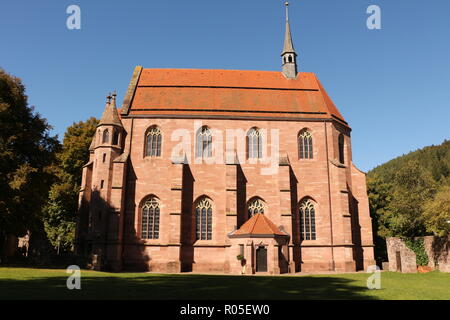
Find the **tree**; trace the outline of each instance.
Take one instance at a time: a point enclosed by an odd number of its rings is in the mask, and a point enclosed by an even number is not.
[[[385,220],[387,208],[391,200],[392,190],[392,184],[384,182],[378,175],[367,177],[367,186],[368,192],[370,213],[372,218],[373,233],[375,249],[375,259],[379,262],[387,261],[387,251],[385,238],[389,234],[388,221]]]
[[[436,185],[430,173],[424,170],[417,161],[410,161],[405,164],[396,174],[393,181],[394,185],[392,197],[383,219],[387,223],[389,232],[388,233],[389,236],[395,236],[411,238],[417,236],[423,236],[427,234],[425,224],[425,218],[423,214],[423,204],[434,196],[436,189]]]
[[[67,128],[64,138],[62,151],[58,155],[58,159],[62,170],[68,175],[67,178],[71,180],[70,182],[75,185],[80,186],[81,183],[82,169],[89,159],[89,148],[95,133],[99,120],[93,117],[92,117],[84,122],[82,121],[78,122]]]
[[[444,184],[438,191],[434,197],[425,203],[423,207],[424,211],[423,213],[426,227],[427,231],[437,236],[446,236],[450,235],[450,186]]]
[[[78,201],[77,201],[81,183],[82,169],[89,159],[89,148],[97,127],[98,120],[92,117],[85,122],[75,123],[67,129],[64,138],[62,150],[57,155],[57,162],[54,168],[57,180],[52,186],[50,192],[48,202],[45,209],[44,224],[46,233],[48,238],[54,247],[66,251],[70,251],[73,246],[75,237],[76,216]]]
[[[56,136],[50,136],[49,132],[51,128],[46,119],[42,118],[39,114],[34,112],[34,108],[28,105],[25,89],[20,79],[7,74],[4,70],[0,69],[0,256],[2,256],[7,235],[22,236],[28,231],[33,231],[39,224],[43,206],[47,197],[49,188],[53,180],[53,176],[49,167],[54,160],[54,153],[59,149],[59,143]]]
[[[445,217],[444,212],[450,212],[446,209],[445,196],[444,186],[450,186],[450,141],[445,140],[441,145],[425,147],[392,160],[371,170],[367,176],[369,200],[375,239],[375,252],[377,260],[384,260],[386,253],[384,237],[390,236],[425,235],[431,233],[438,235],[444,233],[448,225],[443,224],[442,219],[436,215]],[[438,188],[441,195],[435,194]]]

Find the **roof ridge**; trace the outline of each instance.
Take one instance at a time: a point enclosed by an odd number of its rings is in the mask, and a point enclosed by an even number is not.
[[[238,69],[217,69],[197,68],[143,68],[143,71],[147,70],[164,71],[164,70],[169,71],[227,71],[234,72],[238,71],[243,72],[257,72],[276,73],[280,73],[281,75],[281,72],[276,70],[268,70]],[[314,72],[298,72],[298,74],[314,74]]]
[[[260,214],[257,214],[253,217],[252,217],[254,221],[252,226],[251,225],[250,234],[253,234],[254,231],[256,226],[259,219]]]
[[[280,230],[265,214],[257,213],[244,223],[240,228],[233,232],[232,236],[250,236],[254,235],[277,236],[285,236],[288,234],[285,232]]]
[[[281,233],[281,231],[269,218],[264,216],[265,219],[264,220],[266,224],[269,228],[271,230],[275,233],[273,234],[277,234]]]
[[[269,230],[273,230],[272,229],[268,222],[267,221],[267,217],[264,216],[262,219],[262,224],[263,222],[266,228],[267,226]],[[260,214],[261,216],[263,215],[261,214]]]

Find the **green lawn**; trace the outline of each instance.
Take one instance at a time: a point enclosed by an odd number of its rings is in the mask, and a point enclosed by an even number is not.
[[[274,300],[301,299],[450,299],[450,274],[435,272],[424,274],[404,274],[385,272],[381,274],[381,290],[368,290],[365,283],[370,275],[365,273],[349,274],[305,276],[226,276],[187,274],[177,274],[173,275],[141,273],[109,273],[89,271],[82,271],[81,284],[81,290],[68,290],[66,286],[67,274],[61,269],[0,268],[0,300],[11,299],[162,299],[198,299],[202,300],[217,299],[237,300],[242,299],[270,299]]]

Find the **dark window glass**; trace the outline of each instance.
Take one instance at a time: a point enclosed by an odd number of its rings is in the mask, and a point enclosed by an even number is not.
[[[300,230],[302,239],[307,240],[316,240],[316,236],[315,215],[315,210],[314,203],[310,200],[305,200],[300,206]]]
[[[157,127],[152,127],[148,132],[146,138],[145,156],[154,157],[160,157],[161,155],[162,135],[160,129]]]
[[[196,240],[212,240],[212,206],[210,200],[205,198],[198,202],[195,210],[196,214]]]
[[[196,141],[196,157],[203,158],[213,157],[212,156],[212,134],[209,128],[207,127],[203,127],[198,131]]]
[[[260,130],[256,128],[251,128],[253,129],[250,129],[247,135],[247,140],[248,144],[247,148],[248,152],[248,158],[262,158],[262,136]]]
[[[119,135],[119,134],[117,130],[115,130],[113,136],[113,140],[112,144],[114,145],[118,145]]]
[[[299,147],[299,158],[302,159],[313,159],[313,144],[312,135],[309,131],[305,130],[300,133],[298,137]]]
[[[108,143],[109,141],[109,131],[106,129],[103,133],[103,138],[102,142],[104,143]]]
[[[142,226],[141,239],[159,239],[160,211],[160,207],[159,203],[156,198],[152,198],[147,200],[142,209]]]
[[[344,136],[341,134],[340,134],[338,139],[339,149],[339,159],[340,163],[344,164],[345,159],[344,154]]]

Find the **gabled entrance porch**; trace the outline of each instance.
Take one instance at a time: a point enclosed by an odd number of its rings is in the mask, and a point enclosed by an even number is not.
[[[267,217],[262,214],[256,214],[237,230],[228,235],[232,244],[231,251],[237,257],[243,258],[241,260],[231,257],[230,268],[232,273],[252,274],[259,273],[278,274],[288,272],[289,253],[288,252],[289,234],[281,230],[272,223]]]

